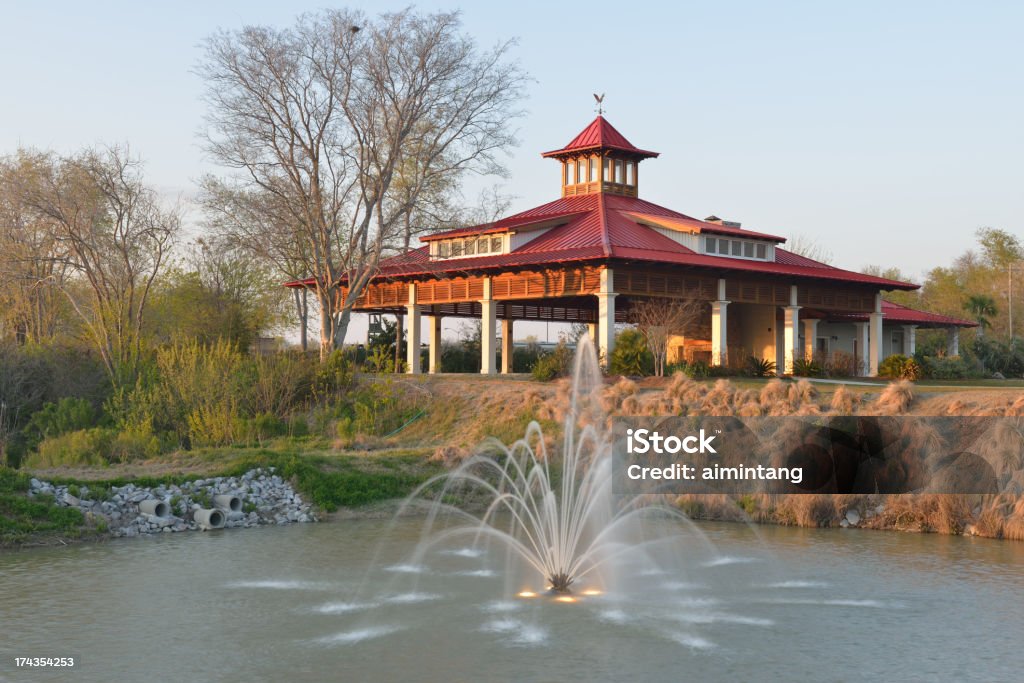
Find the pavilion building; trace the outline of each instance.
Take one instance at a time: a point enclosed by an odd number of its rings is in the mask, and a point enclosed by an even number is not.
[[[566,146],[541,155],[558,162],[561,198],[494,222],[426,235],[420,248],[382,261],[378,273],[355,302],[354,311],[406,315],[408,335],[408,372],[421,373],[419,341],[424,323],[429,332],[429,373],[440,372],[441,322],[445,316],[482,319],[482,374],[497,373],[498,320],[501,325],[501,373],[511,372],[513,325],[519,320],[586,323],[604,360],[614,349],[616,323],[630,322],[630,307],[647,298],[681,298],[702,301],[703,317],[670,344],[669,360],[703,360],[711,365],[742,364],[750,356],[775,362],[779,374],[790,373],[797,358],[832,358],[845,353],[855,374],[876,376],[881,359],[893,353],[913,354],[918,327],[948,329],[949,353],[957,355],[958,329],[976,324],[884,302],[883,291],[918,289],[918,285],[845,270],[785,250],[785,237],[756,231],[714,216],[700,220],[640,198],[639,164],[659,154],[635,147],[600,114]],[[307,287],[311,280],[288,284]]]

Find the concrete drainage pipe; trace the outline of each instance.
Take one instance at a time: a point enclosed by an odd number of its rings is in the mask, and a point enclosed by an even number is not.
[[[219,529],[224,527],[225,521],[225,517],[222,511],[217,509],[203,509],[201,508],[194,511],[193,518],[200,529],[204,530]]]
[[[155,499],[149,499],[139,502],[139,512],[161,518],[165,518],[169,516],[170,512],[170,507],[166,502]]]
[[[213,497],[213,501],[216,508],[228,512],[237,512],[241,511],[242,505],[241,499],[237,496],[226,494],[218,494]]]

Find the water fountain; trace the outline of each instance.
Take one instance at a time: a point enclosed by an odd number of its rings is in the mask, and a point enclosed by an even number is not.
[[[612,442],[600,400],[602,378],[594,348],[587,336],[583,336],[577,351],[561,450],[549,454],[540,425],[532,421],[523,438],[508,446],[491,439],[474,455],[449,472],[428,481],[410,497],[410,501],[431,497],[433,502],[424,527],[423,541],[418,545],[410,564],[417,566],[431,547],[454,538],[467,537],[475,544],[492,545],[507,551],[511,571],[526,569],[524,579],[530,586],[544,581],[546,591],[565,596],[585,582],[584,595],[624,589],[632,577],[661,573],[666,555],[678,554],[679,547],[669,551],[670,540],[678,535],[678,525],[644,523],[652,517],[672,517],[690,525],[684,514],[651,496],[617,496],[612,491]],[[471,503],[467,506],[455,506],[444,502],[452,494]],[[537,591],[525,588],[521,594],[528,597]]]

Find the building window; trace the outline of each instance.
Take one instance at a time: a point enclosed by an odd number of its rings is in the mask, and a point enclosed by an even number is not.
[[[580,159],[577,163],[577,183],[585,183],[587,175],[587,159]]]
[[[465,255],[475,255],[476,251],[476,238],[470,238],[465,241],[464,252]]]
[[[449,257],[450,253],[450,243],[447,241],[441,241],[438,246],[438,256],[441,258],[445,258]]]
[[[462,240],[453,240],[451,244],[451,257],[457,257],[462,256],[463,250],[463,245]]]
[[[608,158],[604,159],[603,172],[603,182],[612,182],[613,178],[613,167],[614,163],[612,159]]]
[[[600,160],[598,157],[592,157],[589,161],[589,170],[590,168],[589,178],[590,182],[596,182],[598,179],[598,175]]]
[[[704,239],[704,253],[711,255],[717,255],[760,260],[768,260],[769,255],[767,245],[753,240],[734,240],[706,235]]]
[[[614,182],[618,184],[623,184],[623,162],[620,160],[615,160],[615,171]]]
[[[565,168],[565,184],[569,185],[574,183],[575,165],[574,161],[567,161]]]
[[[634,177],[634,172],[635,162],[627,162],[625,165],[625,170],[626,174],[625,179],[626,184],[632,186],[635,184]]]
[[[503,240],[501,236],[491,237],[491,251],[494,253],[501,253],[503,250]]]
[[[485,237],[480,237],[478,241],[478,254],[486,254],[489,250],[489,238]]]

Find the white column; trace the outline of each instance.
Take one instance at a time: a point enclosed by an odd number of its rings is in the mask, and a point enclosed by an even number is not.
[[[804,358],[809,361],[813,360],[815,351],[817,334],[818,319],[808,318],[803,318],[802,322],[804,330]]]
[[[438,315],[428,317],[427,321],[429,337],[429,374],[435,374],[441,372],[441,341],[442,317]]]
[[[513,356],[514,352],[513,333],[513,319],[506,318],[502,320],[502,352],[501,350],[502,361],[501,374],[510,374],[513,370]]]
[[[587,324],[588,330],[588,334],[592,342],[596,345],[598,341],[598,323],[594,322]]]
[[[409,286],[409,301],[407,307],[407,374],[417,374],[421,373],[420,360],[421,316],[420,308],[416,303],[416,284],[412,282]]]
[[[613,272],[611,268],[604,268],[600,275],[600,288],[597,294],[598,302],[598,321],[597,344],[599,356],[603,367],[607,368],[615,346],[615,298]]]
[[[492,296],[491,278],[487,276],[484,280],[484,298],[480,300],[482,308],[482,336],[481,349],[482,353],[481,368],[481,374],[496,374],[496,306]]]
[[[711,363],[715,366],[725,365],[728,361],[727,316],[727,307],[730,302],[725,300],[726,292],[726,282],[725,278],[719,278],[717,292],[718,300],[711,302],[711,332],[712,336]]]
[[[856,372],[858,376],[866,376],[868,369],[868,350],[869,346],[868,327],[868,322],[854,322],[855,334],[855,338],[857,342],[857,352],[855,360],[856,364]]]
[[[903,336],[903,351],[905,356],[913,356],[916,351],[916,325],[904,325],[903,328],[904,335]]]
[[[959,328],[953,327],[948,330],[947,335],[947,355],[953,357],[959,356]]]
[[[794,360],[800,356],[799,339],[799,314],[800,306],[797,305],[797,288],[794,284],[790,289],[790,305],[784,308],[783,351],[784,367],[779,370],[780,374],[791,374],[794,369]]]
[[[883,330],[881,306],[882,299],[880,291],[875,297],[875,311],[869,315],[869,360],[868,375],[874,377],[878,375],[878,370],[882,352],[882,338]]]

